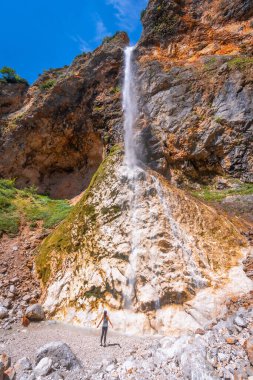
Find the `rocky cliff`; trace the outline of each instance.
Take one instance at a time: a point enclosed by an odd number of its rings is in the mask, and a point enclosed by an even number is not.
[[[47,71],[18,99],[21,108],[2,112],[0,146],[1,151],[0,176],[5,177],[16,177],[19,187],[33,184],[54,197],[72,197],[86,190],[68,217],[44,241],[37,252],[35,265],[43,292],[42,300],[49,315],[75,323],[95,324],[99,313],[105,306],[116,318],[120,330],[132,327],[135,331],[175,333],[206,327],[227,313],[226,302],[243,296],[252,290],[252,253],[248,241],[252,235],[252,219],[247,210],[252,207],[253,159],[253,111],[252,1],[237,1],[232,3],[226,0],[209,1],[151,0],[142,17],[144,31],[134,53],[136,87],[138,98],[138,116],[134,132],[137,147],[138,167],[130,173],[123,160],[123,118],[121,100],[123,73],[123,51],[129,41],[125,33],[119,33],[93,52],[76,58],[69,67]],[[225,207],[219,203],[218,210],[211,205],[192,197],[191,190],[202,199],[224,200]],[[222,207],[237,217],[232,220],[222,211]],[[226,201],[229,195],[236,196],[230,205]],[[238,217],[245,214],[246,222]]]
[[[16,182],[18,186],[36,185],[41,192],[47,193],[55,197],[65,197],[70,198],[80,193],[88,184],[93,174],[102,160],[104,148],[118,138],[122,113],[120,98],[120,87],[123,53],[123,49],[128,43],[128,37],[123,33],[119,33],[91,54],[84,54],[76,58],[70,66],[62,69],[52,70],[43,74],[29,89],[23,101],[23,106],[18,111],[3,115],[0,124],[0,152],[1,156],[0,169],[0,176],[17,178]],[[14,92],[17,85],[3,85],[1,91],[2,97],[7,90]]]
[[[224,311],[218,305],[230,297],[249,291],[252,287],[251,281],[246,277],[240,264],[248,248],[247,242],[230,222],[214,210],[173,187],[155,172],[139,168],[129,173],[127,168],[122,162],[122,152],[116,147],[101,165],[89,187],[69,218],[50,236],[43,243],[36,261],[36,267],[46,291],[44,305],[50,314],[68,321],[93,325],[105,306],[110,309],[118,323],[118,328],[134,331],[152,331],[169,332],[193,330],[206,324]]]
[[[230,175],[247,182],[253,182],[252,142],[253,120],[252,87],[253,66],[252,47],[253,26],[252,19],[252,4],[246,1],[233,3],[226,1],[151,1],[143,16],[144,32],[139,44],[137,54],[139,63],[138,74],[140,78],[141,109],[142,113],[140,123],[142,127],[140,138],[147,163],[179,184],[189,181],[209,181],[211,177],[219,175]]]

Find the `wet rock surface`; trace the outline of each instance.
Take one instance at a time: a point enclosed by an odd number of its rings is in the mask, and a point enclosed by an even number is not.
[[[247,294],[252,288],[252,282],[246,275],[240,262],[246,252],[250,255],[250,248],[247,241],[228,220],[211,208],[191,198],[171,185],[155,173],[138,168],[133,172],[128,172],[122,161],[122,154],[119,148],[110,155],[100,168],[90,190],[77,205],[70,221],[66,220],[56,231],[43,242],[36,260],[36,268],[44,286],[44,309],[56,318],[94,325],[98,317],[95,310],[99,313],[106,307],[121,322],[120,331],[138,331],[170,333],[176,330],[183,331],[194,331],[210,323],[226,311],[226,300],[241,294]],[[55,260],[62,263],[62,267],[54,265]]]

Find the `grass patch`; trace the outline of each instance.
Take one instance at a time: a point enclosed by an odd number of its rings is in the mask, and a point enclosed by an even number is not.
[[[230,189],[218,190],[210,186],[206,186],[201,189],[201,190],[192,192],[192,195],[202,200],[209,202],[219,202],[226,198],[227,196],[238,195],[246,195],[253,194],[253,184],[246,184],[242,183],[241,187],[236,189]]]
[[[37,194],[36,188],[32,187],[20,190],[15,187],[15,180],[0,179],[0,235],[4,233],[11,235],[16,235],[19,231],[19,227],[21,219],[22,218],[35,228],[37,221],[43,221],[43,226],[46,228],[52,228],[65,218],[68,214],[71,207],[66,200],[53,200],[46,196]]]
[[[228,67],[231,69],[235,68],[242,69],[246,67],[246,66],[253,65],[253,57],[236,57],[238,58],[234,58],[227,62]]]
[[[215,117],[215,119],[214,119],[216,123],[221,124],[222,124],[223,119],[220,117]]]
[[[55,83],[56,85],[56,79],[49,79],[45,81],[39,85],[39,88],[43,91],[51,88],[54,87]]]

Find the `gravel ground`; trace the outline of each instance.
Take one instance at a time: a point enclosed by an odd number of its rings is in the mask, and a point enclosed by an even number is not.
[[[100,347],[100,335],[101,329],[87,329],[61,323],[47,321],[39,323],[31,323],[27,329],[20,326],[14,326],[12,330],[0,330],[0,352],[6,352],[12,359],[13,364],[19,359],[25,356],[30,358],[34,362],[35,355],[37,349],[47,343],[55,341],[62,341],[68,344],[76,356],[81,361],[85,368],[89,369],[100,366],[102,361],[105,359],[110,361],[114,359],[120,360],[128,357],[134,349],[144,349],[151,344],[154,338],[150,337],[141,337],[118,334],[109,329],[107,340],[107,347]]]

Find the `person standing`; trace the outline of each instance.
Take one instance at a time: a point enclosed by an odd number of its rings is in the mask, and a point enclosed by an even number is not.
[[[102,327],[101,340],[100,346],[101,345],[102,347],[103,338],[104,340],[104,347],[106,347],[106,340],[107,334],[109,323],[110,323],[112,327],[114,327],[113,326],[108,315],[107,311],[105,310],[103,315],[97,327],[98,328],[103,321]]]

